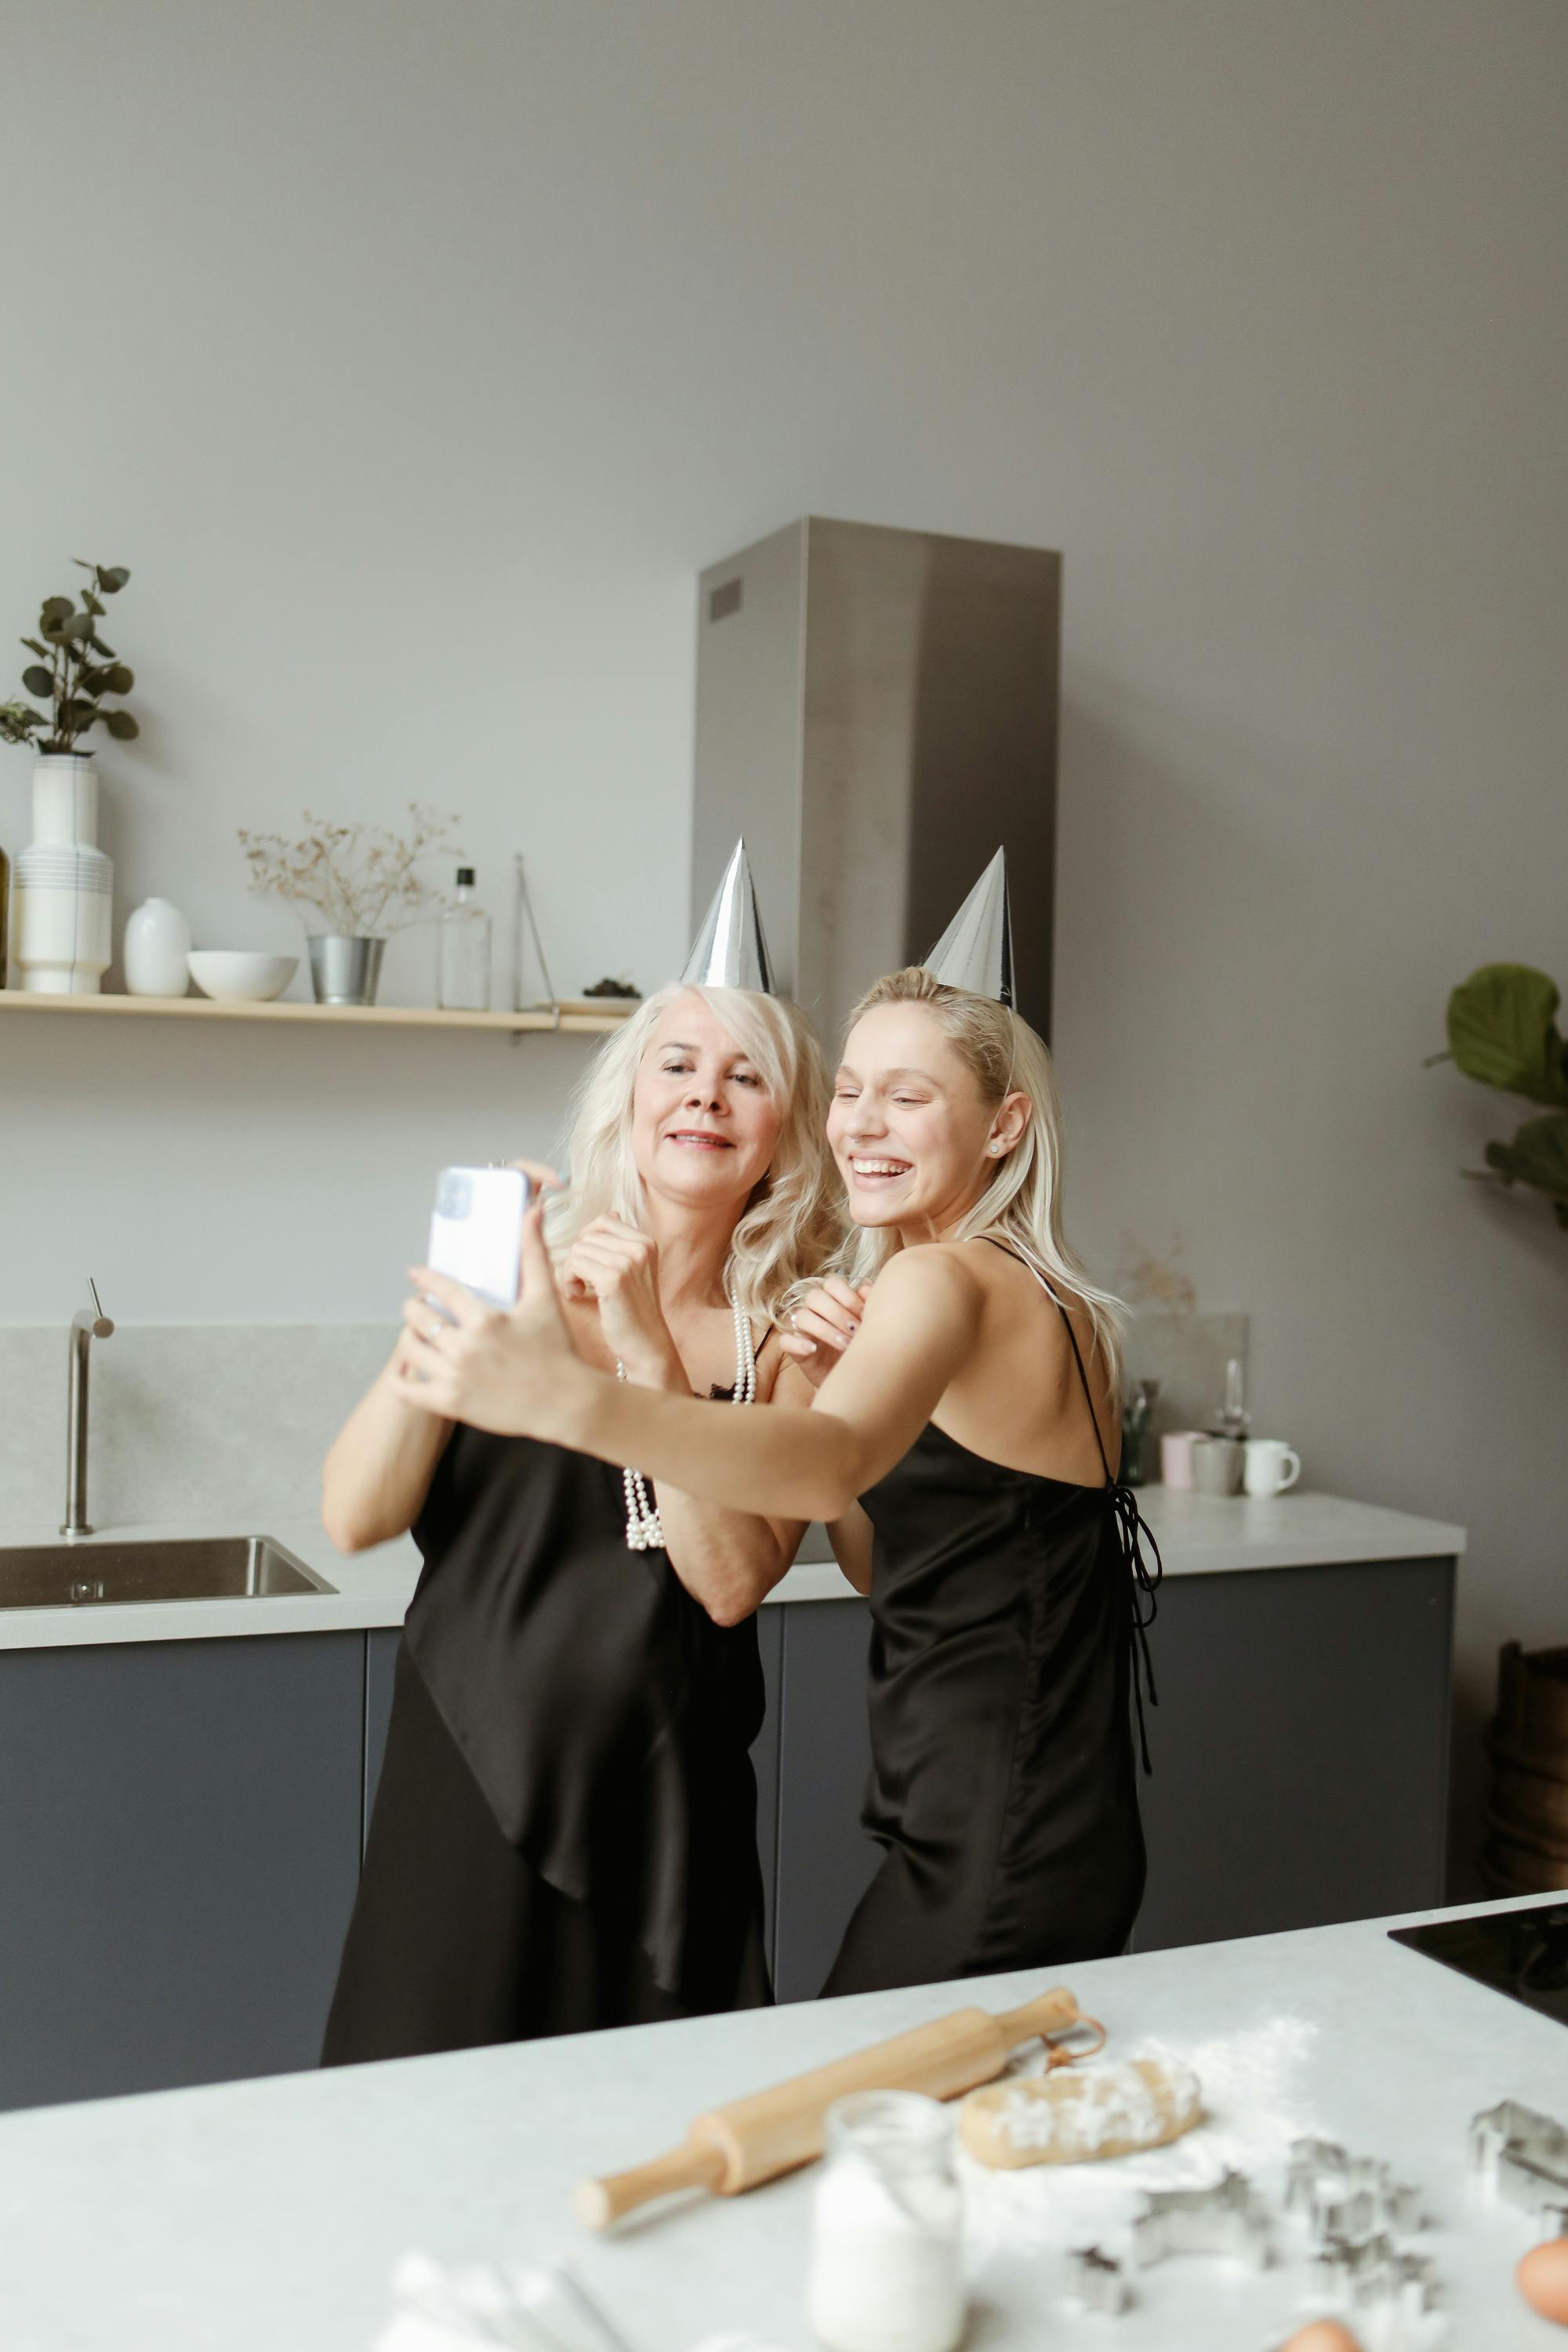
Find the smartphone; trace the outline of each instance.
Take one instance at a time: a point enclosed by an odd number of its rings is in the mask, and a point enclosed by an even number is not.
[[[517,1302],[521,1272],[521,1223],[533,1191],[526,1173],[513,1167],[457,1167],[445,1168],[438,1176],[426,1257],[428,1266],[459,1282],[491,1305],[509,1307]]]

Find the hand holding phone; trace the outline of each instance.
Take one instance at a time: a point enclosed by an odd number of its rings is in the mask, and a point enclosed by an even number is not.
[[[534,1192],[530,1178],[517,1167],[453,1167],[443,1170],[438,1178],[426,1262],[431,1270],[450,1276],[493,1307],[510,1307],[517,1303],[521,1274],[521,1223]]]

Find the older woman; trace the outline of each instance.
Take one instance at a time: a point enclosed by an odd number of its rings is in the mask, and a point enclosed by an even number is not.
[[[803,1313],[804,1336],[834,1359],[809,1409],[719,1419],[672,1395],[619,1391],[570,1356],[537,1234],[526,1234],[523,1297],[511,1315],[465,1303],[457,1327],[433,1328],[427,1307],[405,1309],[430,1403],[494,1429],[532,1429],[614,1459],[629,1451],[656,1473],[714,1501],[835,1522],[841,1562],[870,1599],[873,1780],[866,1823],[887,1854],[850,1927],[826,1990],[840,1993],[1114,1954],[1131,1931],[1144,1876],[1129,1700],[1155,1580],[1141,1559],[1135,1498],[1118,1483],[1116,1303],[1089,1281],[1061,1236],[1059,1115],[1047,1049],[1011,1009],[1005,908],[984,932],[1002,944],[1001,970],[990,992],[916,966],[877,983],[852,1016],[828,1128],[860,1238],[844,1276]]]
[[[763,1719],[763,1688],[752,1612],[792,1559],[801,1520],[704,1501],[569,1445],[488,1433],[425,1410],[407,1332],[327,1458],[323,1519],[335,1542],[353,1551],[412,1528],[426,1561],[398,1656],[386,1754],[324,2048],[324,2063],[384,2057],[757,2004],[768,1999],[750,1746]],[[766,1406],[783,1360],[770,1320],[780,1296],[823,1258],[831,1234],[820,1129],[826,1090],[818,1048],[794,1006],[745,988],[678,984],[654,995],[599,1055],[584,1086],[568,1149],[574,1190],[550,1212],[565,1354],[585,1372],[703,1402],[702,1413],[751,1419],[715,1399]]]

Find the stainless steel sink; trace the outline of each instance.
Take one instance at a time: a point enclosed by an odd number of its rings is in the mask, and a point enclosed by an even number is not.
[[[112,1539],[24,1547],[0,1547],[0,1610],[116,1605],[123,1603],[330,1593],[336,1590],[270,1538]]]

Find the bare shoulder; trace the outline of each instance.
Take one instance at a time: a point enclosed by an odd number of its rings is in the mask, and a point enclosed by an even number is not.
[[[1076,1294],[1047,1287],[1026,1262],[1012,1251],[977,1237],[952,1247],[963,1253],[976,1280],[1009,1319],[1015,1311],[1026,1313],[1035,1341],[1070,1364],[1074,1340],[1091,1381],[1103,1389],[1109,1387],[1092,1318]]]
[[[984,1305],[984,1286],[981,1273],[964,1244],[931,1243],[898,1251],[877,1275],[868,1304],[868,1319],[885,1320],[889,1313],[902,1317],[977,1319]]]

